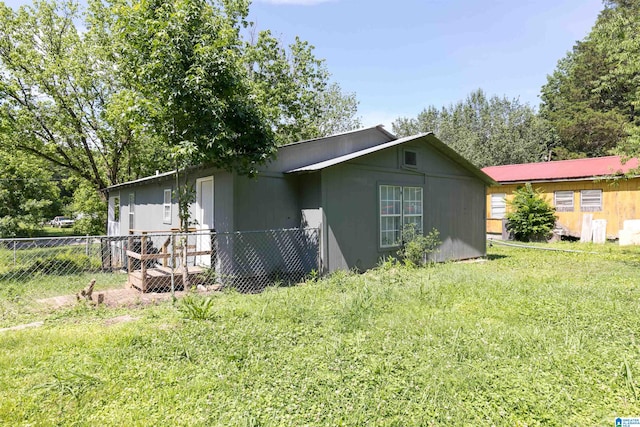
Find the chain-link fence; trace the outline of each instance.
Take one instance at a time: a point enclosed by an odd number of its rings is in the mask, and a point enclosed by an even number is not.
[[[21,283],[39,281],[45,282],[54,277],[64,278],[65,288],[74,287],[79,289],[86,285],[88,275],[118,276],[123,283],[136,288],[143,292],[160,292],[183,289],[187,286],[203,286],[214,289],[232,287],[241,292],[260,292],[267,286],[275,284],[284,285],[299,283],[308,275],[319,270],[319,233],[317,229],[290,229],[246,232],[143,233],[116,237],[96,236],[60,238],[0,239],[0,283]],[[108,281],[117,286],[112,276]]]

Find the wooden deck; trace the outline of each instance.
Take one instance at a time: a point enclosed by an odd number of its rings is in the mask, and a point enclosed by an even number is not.
[[[212,250],[197,250],[195,245],[187,245],[183,247],[177,243],[173,235],[163,235],[164,240],[159,250],[149,251],[148,243],[154,244],[149,240],[152,236],[143,231],[139,235],[129,235],[126,252],[127,256],[128,286],[144,292],[167,292],[172,290],[172,270],[169,266],[169,261],[179,264],[184,256],[194,264],[197,256],[212,256]],[[183,267],[178,264],[173,271],[173,290],[184,290],[183,275]],[[189,283],[195,283],[198,276],[205,272],[204,268],[196,266],[188,266]],[[134,247],[139,248],[139,252],[132,250]]]
[[[143,292],[166,292],[171,290],[171,268],[167,267],[146,268],[146,277],[143,281],[143,274],[142,270],[135,270],[129,273],[128,278],[128,286],[135,288]],[[183,267],[177,267],[174,271],[174,290],[184,290],[183,277]],[[188,271],[189,277],[191,282],[204,272],[203,268],[195,266],[189,266]]]

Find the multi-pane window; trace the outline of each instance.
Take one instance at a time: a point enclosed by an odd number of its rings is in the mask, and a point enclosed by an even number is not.
[[[574,191],[554,191],[554,204],[558,212],[574,212]]]
[[[397,246],[401,243],[402,225],[414,224],[416,229],[422,232],[423,204],[423,190],[419,187],[407,187],[384,185],[380,185],[380,247],[392,247]]]
[[[506,213],[506,193],[496,193],[491,195],[491,208],[490,217],[492,218],[501,219],[505,217]]]
[[[581,198],[580,203],[581,211],[585,212],[589,212],[602,211],[602,190],[581,190]]]
[[[171,189],[165,189],[164,191],[163,210],[163,222],[166,223],[170,224],[171,222],[171,203],[172,193]]]

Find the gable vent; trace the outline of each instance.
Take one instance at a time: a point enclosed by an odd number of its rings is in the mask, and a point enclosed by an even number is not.
[[[417,154],[415,151],[405,150],[404,153],[404,160],[403,162],[404,166],[412,167],[416,167],[417,165]]]

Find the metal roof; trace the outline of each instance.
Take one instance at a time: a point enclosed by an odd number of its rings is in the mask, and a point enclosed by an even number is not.
[[[370,154],[412,141],[416,141],[420,140],[429,144],[438,151],[471,172],[488,185],[495,185],[496,183],[492,178],[468,161],[454,150],[434,136],[432,132],[401,138],[395,140],[362,150],[328,160],[284,172],[287,173],[294,173],[313,172]]]
[[[537,181],[574,180],[595,178],[629,173],[639,167],[638,158],[629,159],[625,164],[620,156],[608,156],[605,157],[568,160],[510,165],[486,167],[481,170],[490,176],[499,183]]]

